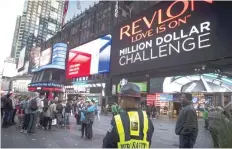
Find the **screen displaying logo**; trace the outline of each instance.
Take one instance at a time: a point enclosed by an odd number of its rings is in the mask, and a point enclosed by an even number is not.
[[[112,56],[111,62],[112,66],[111,71],[113,75],[117,75],[122,74],[162,68],[166,67],[170,67],[214,60],[232,56],[232,50],[231,52],[232,42],[228,39],[232,39],[232,31],[230,25],[229,14],[232,13],[229,2],[225,2],[209,0],[197,1],[193,0],[189,1],[179,0],[174,1],[167,1],[161,2],[154,7],[152,7],[146,10],[139,15],[129,20],[125,21],[114,29],[113,35]],[[227,13],[223,13],[223,10],[227,10]]]
[[[67,53],[67,45],[63,43],[58,43],[54,45],[53,48],[52,60],[52,64],[55,65],[63,66],[63,69],[65,69],[66,51]]]
[[[69,57],[66,72],[67,70],[67,78],[72,78],[88,76],[93,74],[97,74],[107,72],[109,72],[110,64],[111,41],[111,35],[107,35],[90,42],[70,50],[69,53]]]

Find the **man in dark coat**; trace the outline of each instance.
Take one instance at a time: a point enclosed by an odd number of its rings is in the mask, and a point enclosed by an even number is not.
[[[181,102],[183,107],[181,111],[180,112],[176,125],[175,131],[176,135],[179,135],[179,142],[180,148],[193,148],[194,145],[198,134],[198,123],[196,111],[193,106],[191,100],[192,102],[192,95],[188,93],[185,93],[181,95]]]

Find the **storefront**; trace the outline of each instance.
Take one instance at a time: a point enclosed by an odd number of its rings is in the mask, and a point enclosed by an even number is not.
[[[41,92],[46,93],[47,98],[52,99],[56,98],[54,97],[58,97],[63,100],[63,96],[64,90],[63,88],[65,83],[65,65],[67,48],[67,44],[63,43],[57,43],[52,46],[47,47],[42,51],[41,52],[39,60],[39,66],[36,68],[32,70],[33,74],[33,76],[31,82],[28,87],[28,91]]]
[[[105,97],[106,87],[109,81],[110,62],[111,46],[111,35],[106,35],[89,42],[69,50],[68,60],[66,66],[66,79],[69,80],[66,89],[66,93],[69,98],[78,99],[78,97],[83,96],[87,98],[97,101],[99,104],[106,103],[102,101]],[[71,87],[73,91],[69,92]]]
[[[212,1],[193,1],[179,1],[161,2],[154,7],[148,9],[137,16],[132,17],[132,19],[125,21],[116,27],[113,33],[111,65],[112,85],[112,95],[117,94],[117,87],[119,80],[125,79],[129,82],[139,83],[146,82],[147,86],[146,94],[166,93],[187,92],[208,92],[212,93],[217,92],[232,92],[232,52],[231,48],[232,44],[230,40],[232,37],[232,31],[230,25],[230,15],[232,11],[228,2]]]

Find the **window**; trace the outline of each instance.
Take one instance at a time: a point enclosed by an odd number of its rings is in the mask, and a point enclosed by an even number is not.
[[[48,29],[54,32],[56,31],[56,24],[50,23],[48,23]]]

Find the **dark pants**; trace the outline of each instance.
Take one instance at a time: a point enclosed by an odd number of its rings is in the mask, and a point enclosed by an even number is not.
[[[193,148],[193,147],[195,143],[195,139],[194,141],[191,137],[187,136],[181,135],[179,137],[179,147],[182,148]]]
[[[80,121],[81,115],[79,114],[78,113],[76,119],[77,125],[80,125],[82,123]]]
[[[4,110],[3,122],[2,126],[5,127],[7,127],[8,126],[10,121],[8,120],[12,117],[10,116],[12,112],[13,111]]]
[[[84,137],[84,134],[86,138],[87,136],[87,124],[83,123],[82,124],[81,129],[82,133],[82,137]]]
[[[12,123],[15,123],[15,121],[14,121],[17,109],[14,109],[13,112],[11,120]]]
[[[52,121],[53,120],[49,117],[44,117],[44,122],[43,127],[46,128],[47,128],[48,125],[48,129],[51,129]]]
[[[205,119],[205,127],[204,128],[208,129],[209,127],[209,123],[208,119]]]
[[[94,122],[91,122],[87,124],[87,137],[88,139],[92,139],[93,133],[92,127],[93,123]]]
[[[3,117],[4,111],[2,107],[1,110],[1,117]]]
[[[30,119],[27,131],[29,132],[27,133],[35,133],[35,130],[37,122],[38,116],[39,116],[37,112],[33,113],[30,113]]]
[[[22,128],[23,130],[27,130],[30,120],[30,114],[25,114],[24,119],[23,127]]]

